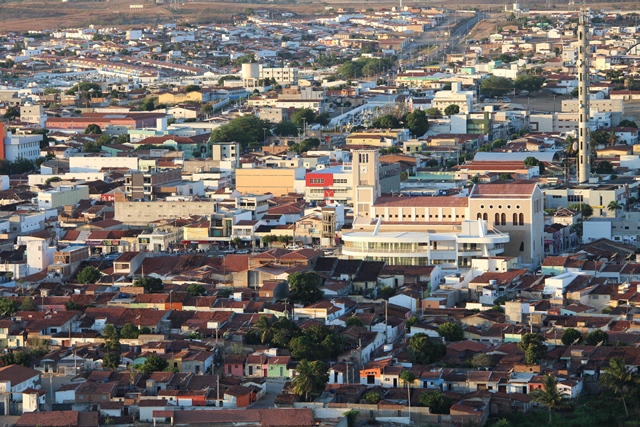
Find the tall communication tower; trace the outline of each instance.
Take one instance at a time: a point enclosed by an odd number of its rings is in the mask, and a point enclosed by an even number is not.
[[[588,10],[583,6],[580,11],[578,30],[578,62],[577,66],[578,76],[578,98],[579,110],[578,133],[578,184],[589,182],[590,172],[590,138],[588,124],[590,115],[588,86],[589,84],[589,59],[588,46],[589,14]]]

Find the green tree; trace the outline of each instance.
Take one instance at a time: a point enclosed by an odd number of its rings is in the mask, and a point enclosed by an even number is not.
[[[344,416],[347,420],[347,427],[356,427],[357,416],[358,417],[360,413],[357,411],[352,409],[342,414],[344,415]]]
[[[529,166],[529,167],[533,166],[537,166],[539,167],[539,171],[541,175],[544,174],[545,169],[544,168],[544,164],[541,162],[536,158],[532,156],[528,156],[530,157],[525,158],[524,162],[523,162],[525,166]]]
[[[102,366],[107,369],[109,369],[116,370],[119,366],[121,362],[121,359],[119,355],[115,353],[108,353],[104,355]]]
[[[299,337],[295,337],[290,340],[289,347],[291,354],[295,359],[302,360],[314,360],[318,359],[318,346],[314,343],[310,337],[304,335]]]
[[[492,75],[493,76],[483,79],[481,83],[481,87],[480,91],[482,95],[491,96],[501,96],[506,94],[513,90],[513,83],[510,79],[503,77],[496,76]]]
[[[255,58],[254,54],[247,54],[239,57],[235,60],[235,66],[238,67],[245,63],[251,63],[255,62]]]
[[[271,318],[263,315],[255,323],[253,328],[259,336],[261,343],[265,344],[270,342],[273,337],[274,330],[273,325]]]
[[[407,388],[407,400],[410,406],[411,399],[410,386],[416,379],[416,376],[410,371],[406,370],[401,372],[399,376],[402,381],[403,381]]]
[[[364,395],[364,400],[369,404],[377,404],[382,400],[382,396],[379,393],[375,392],[369,392]]]
[[[28,297],[27,297],[25,298],[24,298],[20,306],[20,311],[38,311],[38,307],[35,303],[32,298]]]
[[[116,327],[111,324],[107,324],[102,331],[102,335],[105,339],[104,346],[106,350],[113,352],[119,352],[121,347],[119,339],[120,339],[120,334]]]
[[[430,413],[437,414],[449,414],[451,406],[453,405],[453,401],[447,397],[439,391],[430,391],[424,393],[420,395],[419,400],[420,405],[425,407],[429,407]]]
[[[526,333],[522,338],[521,342],[518,343],[518,347],[525,352],[525,359],[527,364],[537,364],[547,351],[547,347],[544,343],[544,339],[541,335],[534,333]]]
[[[621,120],[618,126],[623,127],[627,127],[638,128],[638,127],[635,121],[624,119],[625,120]]]
[[[354,314],[355,315],[350,316],[345,323],[346,323],[346,326],[360,326],[360,327],[364,326],[363,322]]]
[[[137,339],[140,333],[139,328],[134,325],[133,324],[128,322],[122,328],[120,332],[120,336],[123,338],[128,339]]]
[[[295,110],[291,115],[291,122],[298,127],[301,127],[305,125],[308,126],[312,123],[315,117],[315,114],[313,110],[309,108],[301,108]]]
[[[440,109],[435,107],[432,107],[424,111],[428,116],[435,117],[443,115]]]
[[[378,298],[381,298],[387,300],[392,297],[396,294],[396,289],[390,286],[383,286],[381,289],[377,290],[377,294]]]
[[[80,271],[77,276],[77,282],[85,284],[91,284],[95,283],[102,277],[102,273],[96,268],[92,266],[87,266]]]
[[[134,281],[133,286],[139,287],[143,287],[145,289],[145,293],[156,293],[161,291],[164,289],[164,285],[161,279],[150,277],[147,276]]]
[[[406,116],[405,123],[405,127],[409,129],[411,133],[417,137],[421,137],[427,132],[429,128],[428,117],[424,110],[416,109],[410,113]]]
[[[573,328],[566,328],[563,332],[561,338],[561,342],[565,345],[579,344],[583,338],[581,333],[577,330]]]
[[[274,130],[274,134],[280,136],[298,136],[298,128],[292,121],[288,120],[283,120],[275,126]]]
[[[154,372],[164,371],[168,367],[168,363],[165,359],[154,353],[150,353],[147,357],[145,361],[140,368],[140,372],[146,375],[150,375]]]
[[[511,174],[506,173],[502,173],[499,175],[499,179],[504,180],[511,180],[513,179]]]
[[[400,373],[399,377],[403,382],[403,384],[409,388],[412,383],[416,380],[416,376],[413,372],[408,370],[405,370]]]
[[[585,340],[587,345],[594,346],[599,344],[603,345],[607,345],[608,341],[608,334],[600,329],[597,329],[589,333],[588,333]]]
[[[625,397],[633,389],[637,390],[638,382],[638,377],[634,368],[627,368],[623,360],[618,358],[611,358],[609,361],[609,366],[605,367],[599,379],[599,380],[604,386],[612,390],[615,394],[620,396],[623,404],[627,418],[629,414],[626,402]]]
[[[82,309],[82,308],[77,302],[73,301],[70,300],[70,301],[65,302],[65,309],[68,311],[78,311]]]
[[[320,288],[321,284],[321,278],[316,272],[296,272],[291,274],[288,279],[291,301],[306,305],[314,303],[322,299],[324,294]]]
[[[492,148],[496,149],[504,147],[507,143],[508,142],[504,139],[495,139],[492,144]]]
[[[414,362],[420,364],[430,364],[435,362],[445,355],[446,348],[442,343],[436,342],[427,335],[423,333],[419,333],[414,335],[410,338],[409,345],[410,351],[413,355]]]
[[[412,326],[418,323],[419,319],[415,316],[410,316],[406,321],[406,328],[407,326],[409,333],[410,331]]]
[[[0,314],[4,316],[10,316],[14,314],[17,310],[14,301],[6,298],[0,297]]]
[[[514,83],[514,87],[519,90],[525,90],[531,93],[539,91],[545,81],[545,78],[529,74],[523,74],[519,74]]]
[[[602,161],[598,163],[598,164],[595,171],[599,174],[609,174],[613,173],[613,167],[611,163],[607,161]]]
[[[293,392],[299,396],[304,396],[306,401],[308,401],[310,395],[312,396],[321,394],[325,388],[329,378],[328,370],[329,368],[327,364],[321,361],[314,361],[310,362],[306,360],[301,360],[295,371],[295,375],[291,382]]]
[[[313,122],[320,125],[324,126],[328,125],[331,119],[331,115],[327,112],[323,112],[314,116]]]
[[[462,341],[464,338],[464,332],[462,328],[459,324],[451,322],[447,322],[439,326],[438,331],[439,335],[444,338],[447,342],[451,342]]]
[[[534,390],[531,394],[534,401],[546,406],[549,412],[549,418],[548,423],[551,424],[552,420],[552,413],[557,409],[562,406],[564,399],[563,393],[558,390],[556,378],[553,375],[545,374],[542,380],[542,388]]]
[[[262,141],[266,132],[270,131],[271,125],[266,121],[260,119],[255,116],[248,114],[233,119],[227,124],[217,128],[212,131],[210,140],[213,142],[231,142],[235,141],[240,143],[244,150],[249,143]]]
[[[90,134],[94,135],[98,134],[102,134],[102,130],[99,125],[95,124],[89,124],[86,128],[84,132],[86,134]]]
[[[305,153],[312,150],[316,149],[320,144],[320,140],[317,138],[308,138],[301,141],[298,147],[298,150],[299,154]]]
[[[452,104],[445,108],[444,113],[445,115],[449,116],[457,114],[460,112],[460,108],[458,105]]]
[[[202,90],[200,89],[202,88],[198,85],[194,84],[190,84],[184,87],[186,88],[184,89],[185,93],[193,92]]]
[[[614,212],[623,208],[623,206],[618,203],[618,202],[614,200],[608,203],[607,209]]]
[[[485,368],[490,367],[494,365],[493,358],[489,355],[481,353],[477,353],[479,354],[474,355],[472,359],[471,360],[472,365],[477,368]]]
[[[583,203],[576,203],[568,205],[568,208],[582,213],[583,220],[587,219],[593,215],[593,209],[590,205]]]
[[[400,122],[398,118],[391,114],[387,114],[379,117],[373,120],[372,125],[374,128],[385,129],[394,129],[400,127]]]
[[[205,294],[205,289],[202,285],[194,283],[195,284],[192,284],[188,285],[186,290],[189,295],[194,296],[201,296]]]
[[[598,130],[590,132],[590,143],[597,145],[614,145],[618,142],[618,138],[614,130],[610,132],[603,129],[598,129]]]

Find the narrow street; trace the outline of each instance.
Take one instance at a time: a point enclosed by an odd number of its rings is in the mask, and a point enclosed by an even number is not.
[[[274,407],[275,398],[281,392],[286,381],[285,380],[269,379],[267,382],[267,391],[265,395],[258,401],[250,407],[254,409],[259,409],[270,408]]]

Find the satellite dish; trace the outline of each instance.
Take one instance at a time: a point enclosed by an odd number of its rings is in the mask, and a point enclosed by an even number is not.
[[[572,147],[573,151],[577,151],[578,146],[577,142],[574,142],[572,145]]]

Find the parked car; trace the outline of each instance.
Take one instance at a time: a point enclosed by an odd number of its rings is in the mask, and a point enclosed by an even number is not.
[[[235,252],[238,254],[248,254],[249,252],[249,250],[247,249],[242,249]]]
[[[235,253],[235,249],[231,248],[226,248],[228,249],[223,250],[223,253],[228,254],[233,254]]]

